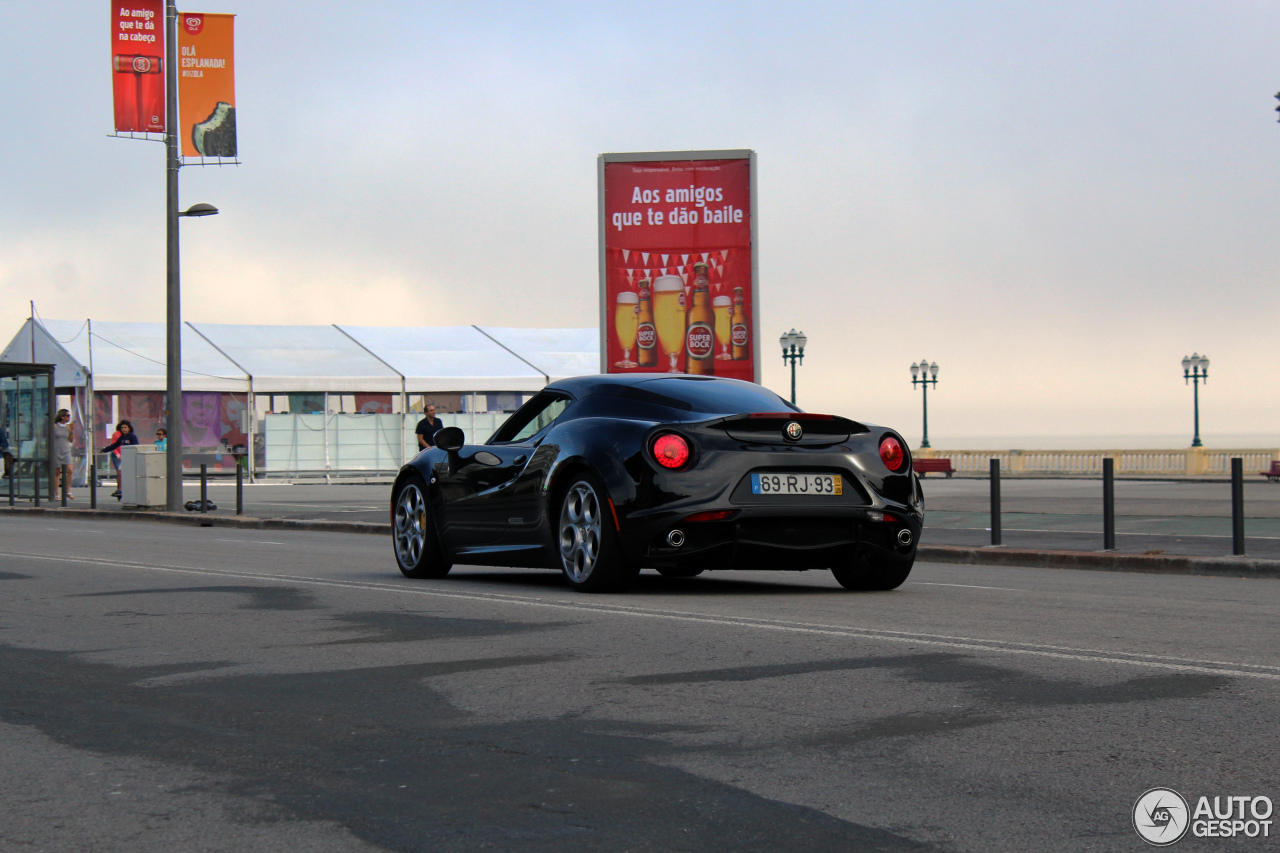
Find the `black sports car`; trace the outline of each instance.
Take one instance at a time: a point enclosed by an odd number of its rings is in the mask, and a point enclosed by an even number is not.
[[[550,384],[512,415],[485,445],[465,445],[462,429],[447,426],[436,434],[435,443],[401,470],[392,488],[391,511],[395,553],[402,573],[411,578],[439,578],[455,563],[561,569],[571,587],[584,591],[621,590],[646,566],[669,576],[691,577],[709,569],[828,569],[848,589],[881,590],[899,587],[910,573],[923,521],[923,498],[904,439],[893,431],[830,415],[804,413],[762,386],[743,381],[685,375],[633,374],[578,377]]]

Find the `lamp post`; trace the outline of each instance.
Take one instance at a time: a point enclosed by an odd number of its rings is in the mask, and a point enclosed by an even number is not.
[[[927,359],[923,359],[918,363],[912,363],[910,367],[913,388],[918,385],[922,388],[923,416],[923,433],[921,448],[930,448],[928,437],[927,406],[927,394],[930,383],[936,388],[938,369],[937,363],[930,363]]]
[[[1194,435],[1191,447],[1202,447],[1199,428],[1198,386],[1201,379],[1207,384],[1209,361],[1208,357],[1194,353],[1189,357],[1184,357],[1181,362],[1184,373],[1184,383],[1190,381],[1193,385],[1194,415]]]
[[[194,204],[185,211],[179,211],[177,201],[177,169],[180,163],[175,159],[171,163],[169,192],[170,226],[168,231],[167,333],[166,408],[165,425],[167,438],[166,451],[166,511],[179,513],[183,508],[182,475],[183,445],[182,426],[180,277],[178,218],[216,215],[220,212],[215,206],[205,203]],[[175,141],[170,151],[175,158],[177,149]]]
[[[789,362],[791,367],[791,402],[794,406],[796,399],[796,366],[798,362],[802,364],[807,338],[802,332],[797,332],[794,328],[780,337],[784,364]]]

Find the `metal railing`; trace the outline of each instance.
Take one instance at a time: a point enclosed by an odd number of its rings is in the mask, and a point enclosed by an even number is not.
[[[1280,460],[1280,449],[1224,449],[1190,448],[1178,450],[952,450],[930,448],[915,450],[917,458],[950,458],[954,471],[964,474],[988,474],[991,459],[998,459],[1005,476],[1031,475],[1098,476],[1102,474],[1104,458],[1113,458],[1117,475],[1143,476],[1225,476],[1230,473],[1231,458],[1241,458],[1245,472],[1253,474],[1267,469],[1273,460]]]

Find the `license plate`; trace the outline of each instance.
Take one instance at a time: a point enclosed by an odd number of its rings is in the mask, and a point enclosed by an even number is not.
[[[773,473],[751,473],[752,494],[809,495],[842,495],[842,475],[801,473],[797,472],[777,472]]]

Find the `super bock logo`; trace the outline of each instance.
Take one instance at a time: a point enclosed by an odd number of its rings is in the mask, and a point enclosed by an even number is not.
[[[704,323],[695,323],[690,325],[687,335],[687,349],[689,357],[697,359],[704,359],[710,357],[714,348],[714,334],[711,326]]]

